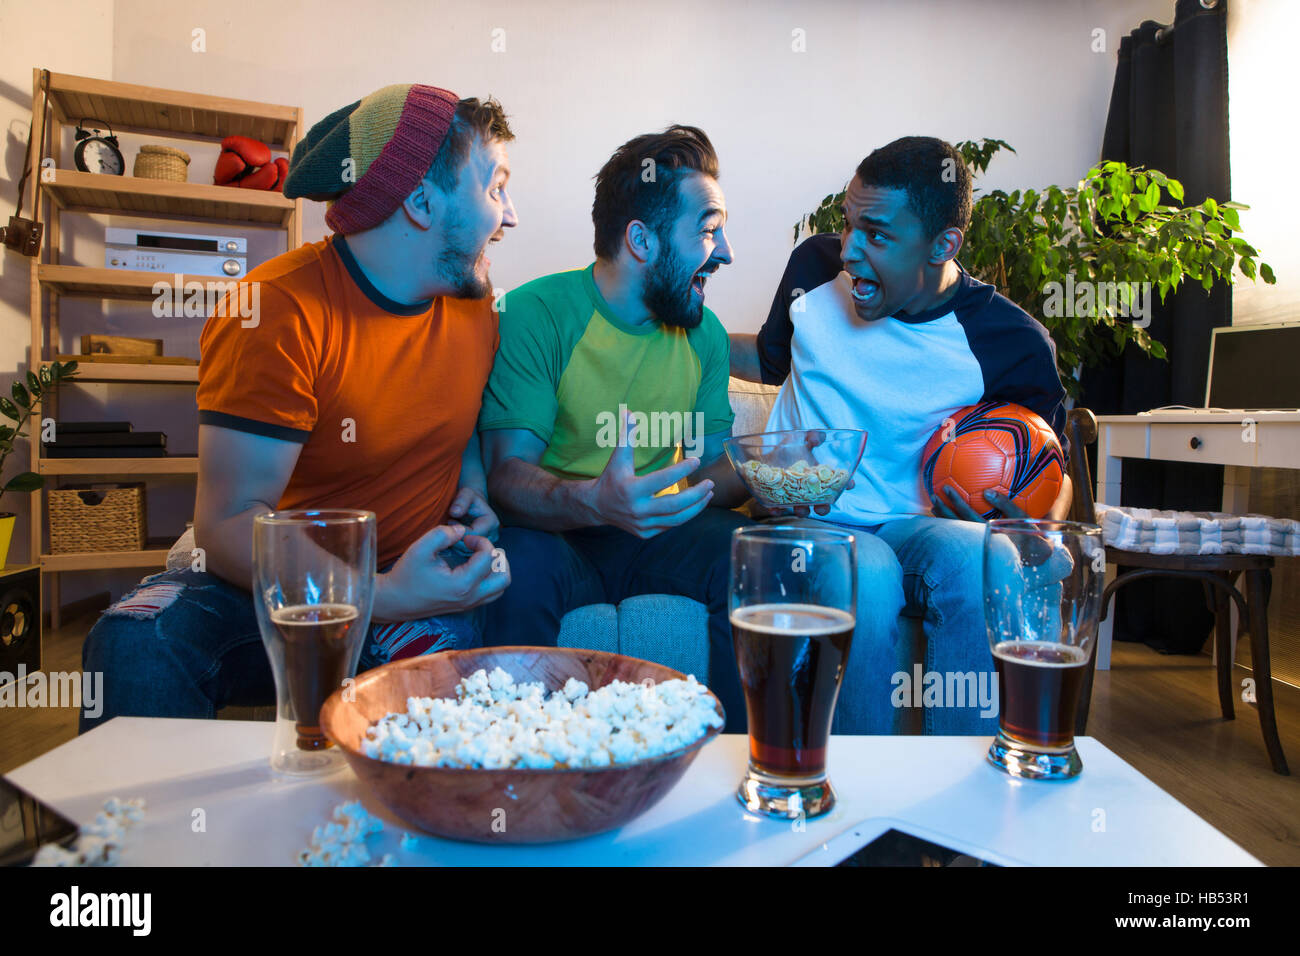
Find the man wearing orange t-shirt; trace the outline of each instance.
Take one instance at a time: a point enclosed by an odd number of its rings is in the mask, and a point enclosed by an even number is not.
[[[195,536],[207,567],[154,574],[105,612],[86,638],[82,666],[104,674],[103,715],[81,723],[82,731],[116,715],[211,717],[226,704],[269,704],[275,687],[250,596],[253,518],[273,510],[309,508],[366,509],[378,515],[378,564],[372,622],[359,664],[362,670],[393,659],[478,643],[478,607],[501,596],[511,577],[492,552],[499,522],[489,506],[475,421],[499,339],[485,252],[518,220],[506,189],[509,171],[505,144],[514,137],[499,105],[416,84],[386,87],[322,119],[295,148],[284,186],[284,195],[332,201],[325,219],[335,234],[275,258],[250,272],[237,295],[258,305],[250,321],[236,308],[219,308],[204,326],[197,398],[200,418]]]

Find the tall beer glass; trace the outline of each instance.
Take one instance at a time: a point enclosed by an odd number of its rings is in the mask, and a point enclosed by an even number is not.
[[[750,751],[749,768],[738,790],[738,799],[752,811],[786,818],[811,817],[828,811],[836,799],[826,772],[826,751],[833,713],[851,646],[856,610],[855,540],[850,532],[801,524],[744,527],[732,533],[730,611],[734,648],[747,707]]]
[[[984,546],[984,606],[986,627],[998,677],[999,731],[988,752],[989,762],[1015,776],[1050,780],[1071,777],[1081,772],[1082,763],[1074,746],[1074,729],[1079,696],[1095,641],[1104,577],[1105,553],[1099,526],[1042,519],[1000,519],[987,522]]]
[[[319,712],[327,697],[354,675],[371,616],[376,565],[376,516],[370,511],[313,510],[276,512],[255,516],[253,534],[254,603],[263,641],[271,663],[277,691],[277,725],[271,760],[275,770],[291,774],[328,773],[344,765],[343,759],[319,727]]]

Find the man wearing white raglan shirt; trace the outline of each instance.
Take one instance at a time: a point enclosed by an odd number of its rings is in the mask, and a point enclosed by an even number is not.
[[[982,609],[983,518],[955,494],[928,500],[919,480],[922,448],[942,421],[965,406],[988,400],[1015,401],[1042,416],[1064,441],[1065,407],[1051,339],[1042,325],[987,284],[975,280],[955,261],[971,215],[971,178],[959,152],[942,140],[907,136],[875,151],[860,164],[846,191],[844,233],[814,235],[791,254],[767,320],[757,336],[731,335],[733,376],[782,385],[767,428],[863,427],[868,433],[866,451],[850,486],[822,519],[856,531],[859,587],[855,636],[832,730],[837,733],[897,733],[905,727],[905,712],[896,705],[894,674],[912,672],[907,641],[897,628],[898,613],[922,617],[926,640],[925,671],[993,674]],[[997,719],[972,700],[967,707],[927,707],[923,727],[926,734],[996,734]],[[1071,489],[1068,478],[1049,516],[1063,518],[1069,509]],[[1006,516],[1024,516],[1010,501],[990,493],[989,504]]]

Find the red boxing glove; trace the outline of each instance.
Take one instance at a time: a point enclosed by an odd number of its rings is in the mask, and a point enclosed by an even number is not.
[[[214,185],[226,185],[231,184],[249,168],[248,164],[235,152],[225,151],[219,155],[214,172]]]
[[[234,184],[242,188],[265,190],[272,189],[276,182],[279,174],[279,168],[276,164],[268,163],[240,179]]]
[[[214,184],[236,186],[242,188],[268,190],[281,190],[288,170],[288,159],[280,158],[272,162],[270,149],[266,144],[246,136],[232,135],[222,140],[222,151],[218,158],[214,171]]]
[[[272,189],[273,191],[282,192],[285,179],[287,175],[289,164],[287,159],[283,157],[278,157],[274,160],[274,164],[278,172],[278,177]]]
[[[248,137],[237,135],[224,138],[221,145],[223,151],[230,151],[235,153],[251,167],[260,167],[271,163],[271,151],[266,144]]]

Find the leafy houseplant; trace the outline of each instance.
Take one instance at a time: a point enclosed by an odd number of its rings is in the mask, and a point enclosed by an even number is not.
[[[1197,205],[1183,206],[1184,186],[1160,171],[1109,161],[1091,167],[1077,186],[1006,192],[997,189],[977,198],[958,259],[972,275],[988,283],[1043,323],[1056,343],[1061,379],[1071,396],[1079,396],[1078,371],[1121,353],[1129,341],[1156,358],[1165,358],[1165,347],[1146,332],[1153,288],[1163,301],[1187,279],[1209,290],[1217,280],[1232,282],[1234,267],[1253,280],[1257,275],[1270,285],[1276,280],[1268,263],[1256,262],[1258,251],[1241,236],[1238,212],[1248,206],[1209,198]],[[796,244],[802,233],[837,232],[843,228],[843,191],[827,197],[795,226]],[[1003,140],[986,139],[955,144],[974,177],[983,173],[998,150],[1016,151]]]
[[[0,473],[18,438],[28,437],[23,429],[31,417],[34,407],[43,395],[54,391],[61,382],[75,376],[78,362],[56,363],[41,366],[38,374],[29,370],[26,374],[26,384],[16,380],[11,387],[12,400],[0,395],[0,415],[14,424],[0,424]],[[12,477],[0,490],[0,501],[5,493],[30,493],[43,487],[43,477],[33,472],[25,472]],[[12,512],[0,512],[0,570],[4,567],[16,517]]]

